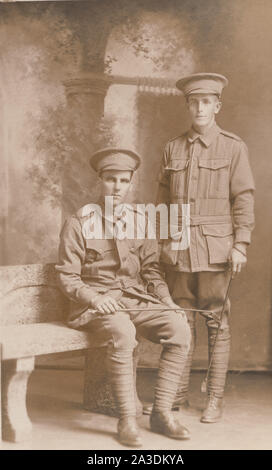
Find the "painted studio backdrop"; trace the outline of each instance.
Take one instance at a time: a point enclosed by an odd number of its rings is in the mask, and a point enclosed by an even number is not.
[[[271,63],[272,35],[271,25],[272,5],[271,0],[134,0],[91,0],[87,2],[36,2],[0,3],[0,160],[1,182],[0,206],[1,236],[1,264],[8,265],[55,262],[57,258],[58,236],[65,217],[84,204],[98,198],[98,182],[88,163],[89,154],[101,146],[118,145],[135,148],[143,157],[143,164],[134,182],[133,198],[142,202],[154,202],[157,187],[156,176],[165,142],[186,130],[189,124],[183,99],[174,86],[175,80],[183,75],[200,71],[211,71],[225,74],[231,82],[223,95],[223,108],[217,120],[220,126],[241,136],[247,143],[256,184],[256,224],[247,267],[234,282],[231,295],[233,335],[231,369],[272,369],[271,333],[271,236],[272,232],[271,209],[272,197],[271,176],[272,120]],[[200,318],[194,367],[205,367],[207,363],[206,331]],[[158,350],[145,344],[142,365],[155,366]]]

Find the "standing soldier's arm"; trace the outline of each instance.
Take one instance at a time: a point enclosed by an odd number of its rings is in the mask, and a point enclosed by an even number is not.
[[[255,186],[248,158],[248,151],[246,145],[241,141],[238,149],[232,160],[230,179],[230,193],[232,210],[234,233],[234,245],[231,254],[231,259],[233,271],[235,273],[241,271],[242,266],[246,264],[247,259],[246,254],[247,247],[251,241],[251,233],[254,227],[254,192]]]

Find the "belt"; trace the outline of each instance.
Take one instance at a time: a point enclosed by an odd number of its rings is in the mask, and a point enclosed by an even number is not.
[[[206,215],[208,216],[200,215],[190,215],[192,216],[188,217],[188,222],[190,219],[190,226],[208,225],[232,223],[232,217],[229,215],[221,215],[223,216],[217,215]]]

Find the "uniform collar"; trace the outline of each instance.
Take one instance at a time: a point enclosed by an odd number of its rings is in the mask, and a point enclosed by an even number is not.
[[[187,136],[190,143],[192,143],[196,140],[198,139],[207,147],[209,147],[213,140],[217,137],[220,132],[220,128],[219,127],[215,122],[212,127],[208,129],[206,133],[204,134],[199,134],[192,126],[191,128],[188,132]]]

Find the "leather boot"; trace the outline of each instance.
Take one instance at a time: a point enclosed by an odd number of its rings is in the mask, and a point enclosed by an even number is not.
[[[131,416],[126,416],[128,417],[123,417],[119,419],[118,426],[118,440],[124,445],[131,447],[140,447],[142,446],[142,442],[140,436],[139,437],[139,432],[136,420],[136,418]]]
[[[220,330],[218,334],[212,362],[208,379],[208,399],[206,407],[201,418],[201,422],[212,423],[219,421],[222,416],[223,406],[223,398],[227,373],[230,351],[230,332],[228,327],[223,330]],[[208,327],[209,353],[209,362],[212,352],[214,343],[216,338],[217,328]]]
[[[150,419],[151,431],[159,433],[175,439],[190,439],[190,432],[185,428],[173,414],[171,411],[178,387],[179,379],[184,367],[188,353],[187,347],[167,345],[165,345],[162,351],[159,364],[158,376],[155,391],[155,399],[153,408]]]
[[[217,398],[216,396],[212,395],[208,398],[207,403],[202,415],[201,420],[202,423],[214,423],[220,420],[222,416],[223,410],[223,399],[221,398]]]
[[[150,419],[150,426],[152,431],[158,433],[162,434],[174,439],[182,440],[186,439],[190,439],[190,433],[188,429],[181,424],[177,418],[175,418],[171,411],[152,411]]]
[[[142,443],[140,438],[136,420],[136,411],[135,388],[133,369],[133,350],[118,350],[108,347],[107,361],[108,371],[110,377],[112,389],[116,404],[117,409],[119,416],[119,420],[117,428],[118,432],[118,438],[121,443],[128,446],[136,447],[140,447]]]

